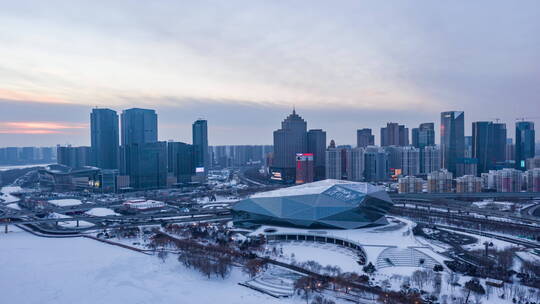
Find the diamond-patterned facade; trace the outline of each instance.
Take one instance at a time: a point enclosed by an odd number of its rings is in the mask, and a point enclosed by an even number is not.
[[[234,225],[245,227],[253,227],[261,225],[268,225],[315,229],[352,229],[385,224],[384,216],[393,205],[390,198],[384,189],[365,183],[331,180],[322,181],[258,194],[238,202],[232,207]]]

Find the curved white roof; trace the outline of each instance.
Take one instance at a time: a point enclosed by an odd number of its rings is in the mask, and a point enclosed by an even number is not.
[[[265,192],[257,193],[251,196],[251,198],[276,197],[301,195],[318,194],[322,193],[334,185],[338,185],[345,188],[362,193],[368,193],[385,190],[381,187],[366,183],[332,179],[327,179],[325,180],[309,183]]]

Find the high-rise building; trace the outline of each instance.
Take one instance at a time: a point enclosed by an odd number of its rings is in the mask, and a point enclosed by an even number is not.
[[[347,152],[348,153],[347,157],[348,161],[347,163],[348,167],[347,170],[348,176],[348,180],[355,181],[364,181],[364,168],[365,164],[364,155],[364,148],[360,147],[355,147],[357,148],[348,149]]]
[[[375,138],[373,134],[372,136],[372,129],[368,128],[363,128],[365,129],[358,129],[357,132],[357,147],[362,147],[364,148],[368,146],[373,146],[375,143]]]
[[[473,156],[473,136],[465,136],[464,139],[464,157],[467,158],[472,158]]]
[[[327,179],[342,179],[342,153],[341,148],[336,148],[334,144],[334,146],[330,145],[326,151],[326,161],[325,174]]]
[[[400,173],[402,168],[402,164],[401,160],[402,156],[402,148],[404,147],[398,146],[386,146],[382,148],[386,151],[386,152],[388,156],[388,162],[389,170],[395,173],[401,174]]]
[[[400,125],[397,123],[392,123],[388,122],[386,127],[381,128],[381,146],[405,146],[409,145],[409,133],[408,129],[404,125]]]
[[[465,175],[456,179],[456,192],[459,193],[468,193],[481,192],[482,190],[482,179],[483,178],[472,175]]]
[[[435,136],[434,123],[424,123],[420,124],[418,128],[412,128],[412,145],[417,148],[421,149],[427,146],[431,146],[435,145]]]
[[[382,148],[374,146],[369,146],[365,148],[364,155],[364,176],[366,181],[372,182],[387,181],[389,177],[388,153]]]
[[[534,169],[530,169],[525,172],[527,187],[527,191],[530,192],[540,192],[540,168],[532,168]]]
[[[131,144],[153,143],[158,141],[158,134],[157,115],[154,110],[148,109],[133,108],[124,110],[121,115],[121,143],[123,147]]]
[[[167,166],[169,174],[175,177],[178,183],[186,183],[192,181],[192,177],[195,173],[193,146],[189,144],[181,142],[167,142],[167,162],[168,166]]]
[[[129,177],[131,187],[137,189],[155,189],[165,187],[167,179],[167,142],[155,142],[151,143],[135,143],[125,146],[126,166],[126,173]]]
[[[529,158],[526,161],[526,169],[528,170],[536,168],[540,168],[540,156],[535,156],[537,157]]]
[[[312,129],[307,132],[307,148],[308,152],[313,154],[314,162],[314,175],[315,180],[321,180],[325,178],[325,170],[326,136],[326,132],[320,129]]]
[[[401,164],[402,174],[405,176],[415,176],[420,174],[420,149],[413,146],[401,147]]]
[[[505,162],[508,164],[514,163],[515,161],[515,144],[514,146],[513,141],[511,138],[507,138],[506,143],[506,147]],[[515,164],[514,166],[511,167],[515,167]]]
[[[422,178],[418,178],[413,176],[407,176],[403,177],[398,178],[398,192],[401,193],[419,193],[423,192],[423,187],[424,181]]]
[[[499,170],[493,170],[488,173],[495,175],[496,187],[497,192],[520,192],[522,188],[522,183],[523,173],[522,171],[510,168],[506,168]]]
[[[32,162],[36,160],[37,152],[36,154],[37,149],[34,147],[24,147],[21,149],[20,160],[21,160],[26,163]]]
[[[525,170],[526,164],[526,159],[531,158],[535,156],[535,136],[534,123],[526,121],[520,121],[516,123],[515,148],[515,161],[516,169]]]
[[[440,170],[432,172],[428,174],[427,183],[427,191],[430,193],[445,193],[452,192],[452,186],[453,174],[445,169],[440,169]]]
[[[57,146],[57,163],[66,166],[73,168],[81,168],[86,166],[90,166],[92,163],[91,156],[90,147],[84,146],[75,147],[69,146]]]
[[[194,155],[194,160],[196,171],[202,171],[206,176],[209,165],[208,142],[208,136],[207,121],[200,119],[193,123],[192,128],[192,135]]]
[[[441,166],[446,169],[456,176],[457,168],[456,164],[464,158],[464,112],[460,111],[441,112],[441,128],[440,132],[441,136]]]
[[[493,156],[496,168],[503,167],[506,163],[506,152],[507,134],[506,123],[493,123]]]
[[[296,166],[296,176],[295,183],[298,184],[310,183],[314,181],[314,157],[313,153],[297,153],[296,158],[297,165]]]
[[[290,183],[294,182],[295,177],[296,157],[296,153],[304,153],[308,151],[307,138],[307,122],[294,111],[281,123],[281,128],[273,132],[274,149],[273,162],[272,166],[270,170],[274,180],[278,180]]]
[[[489,122],[488,121],[472,122],[472,158],[476,158],[478,160],[477,171],[474,175],[479,175],[488,171],[494,169],[498,166],[503,166],[505,162],[506,134],[506,128],[505,124]]]
[[[422,161],[423,165],[421,169],[421,173],[426,174],[428,174],[432,172],[437,171],[440,169],[440,150],[438,146],[426,146],[423,150],[423,154],[422,152],[423,157]]]
[[[90,117],[91,137],[91,151],[93,164],[98,168],[107,169],[118,169],[119,154],[119,135],[118,116],[115,110],[107,109],[96,109],[98,108],[92,110]]]

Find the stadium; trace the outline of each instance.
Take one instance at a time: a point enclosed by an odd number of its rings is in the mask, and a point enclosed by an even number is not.
[[[372,263],[378,269],[401,267],[426,268],[431,269],[436,265],[443,265],[444,258],[435,252],[428,246],[418,241],[412,233],[414,223],[404,219],[388,216],[388,212],[393,205],[391,199],[383,188],[371,184],[338,180],[324,180],[316,182],[256,194],[235,204],[232,209],[234,226],[240,229],[245,229],[249,237],[265,237],[270,244],[277,244],[281,247],[295,247],[296,253],[302,246],[318,256],[328,255],[330,260],[335,260],[340,255],[332,256],[339,252],[348,252],[354,255],[357,263],[361,265]]]

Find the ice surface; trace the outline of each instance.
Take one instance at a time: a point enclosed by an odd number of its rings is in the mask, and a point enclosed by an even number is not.
[[[156,303],[199,303],[203,304],[226,303],[250,304],[291,303],[305,303],[303,299],[279,300],[241,286],[236,283],[249,279],[239,269],[234,270],[229,278],[224,280],[215,278],[208,279],[195,271],[184,268],[177,260],[171,257],[164,263],[154,256],[149,256],[118,247],[83,238],[41,238],[19,231],[0,235],[0,284],[2,292],[2,303],[33,304],[47,303],[64,304],[79,304]]]

